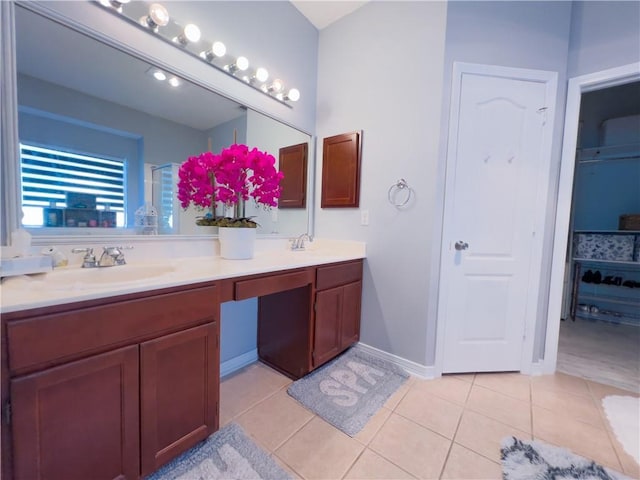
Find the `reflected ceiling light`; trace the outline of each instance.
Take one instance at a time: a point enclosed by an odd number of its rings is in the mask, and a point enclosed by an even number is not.
[[[172,87],[177,87],[181,84],[180,83],[179,79],[175,77],[171,77],[168,82]]]
[[[238,71],[243,71],[247,70],[249,66],[249,62],[247,58],[243,56],[241,56],[236,59],[235,63],[231,64],[225,66],[224,69],[230,73],[233,74]]]
[[[183,46],[186,46],[189,42],[193,43],[197,43],[201,37],[201,32],[198,26],[194,24],[187,24],[184,28],[181,34],[174,38],[173,40]]]
[[[140,23],[144,26],[150,28],[152,31],[157,32],[159,27],[166,26],[169,22],[169,15],[167,9],[163,6],[157,3],[155,3],[150,6],[148,16],[140,18]]]
[[[219,41],[215,41],[212,45],[210,50],[200,52],[200,57],[205,59],[210,62],[217,58],[223,57],[226,53],[226,48],[225,44]]]
[[[284,101],[288,100],[293,102],[297,102],[300,98],[300,94],[299,90],[295,88],[291,88],[288,93],[284,96]]]
[[[163,81],[167,78],[165,73],[160,70],[155,70],[153,73],[153,75],[156,80]]]

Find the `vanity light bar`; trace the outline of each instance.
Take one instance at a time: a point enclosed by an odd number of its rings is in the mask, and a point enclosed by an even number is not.
[[[99,4],[143,29],[156,35],[170,44],[196,57],[217,69],[224,72],[285,105],[292,107],[289,103],[298,101],[301,93],[295,88],[286,89],[283,81],[277,78],[269,82],[269,74],[266,68],[260,67],[253,71],[249,70],[249,62],[246,57],[240,56],[226,60],[227,52],[226,46],[220,41],[211,42],[202,39],[200,28],[191,22],[182,27],[176,22],[171,20],[167,9],[159,3],[153,3],[148,7],[142,2],[129,3],[131,0],[97,0]],[[172,86],[177,86],[180,82],[176,77],[172,77],[169,81]],[[141,10],[140,5],[144,5],[146,12]]]

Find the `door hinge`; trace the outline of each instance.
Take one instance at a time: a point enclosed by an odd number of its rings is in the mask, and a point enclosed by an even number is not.
[[[4,421],[6,425],[10,425],[11,424],[12,412],[10,400],[5,403],[4,410]]]

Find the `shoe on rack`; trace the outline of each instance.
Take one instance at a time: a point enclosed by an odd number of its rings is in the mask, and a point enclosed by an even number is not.
[[[592,283],[593,281],[593,273],[591,270],[587,270],[584,274],[582,278],[582,281],[586,283]]]
[[[607,275],[602,281],[603,284],[612,285],[614,284],[614,277],[611,275]]]
[[[602,275],[600,271],[596,271],[593,275],[592,283],[597,284],[603,283],[602,282]]]
[[[622,277],[618,276],[616,276],[613,280],[613,284],[616,286],[620,286],[622,283]]]

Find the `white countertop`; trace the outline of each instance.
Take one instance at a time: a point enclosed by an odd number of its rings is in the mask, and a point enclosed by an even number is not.
[[[190,257],[174,259],[146,261],[138,259],[122,266],[104,268],[82,269],[78,265],[59,268],[47,273],[9,277],[3,279],[0,285],[1,309],[3,313],[126,294],[196,283],[292,269],[356,259],[365,258],[365,244],[361,242],[321,240],[308,245],[305,251],[293,251],[286,249],[256,249],[254,258],[249,260],[228,260],[215,256]]]

